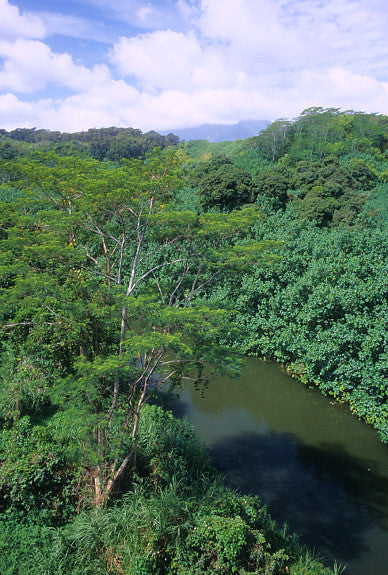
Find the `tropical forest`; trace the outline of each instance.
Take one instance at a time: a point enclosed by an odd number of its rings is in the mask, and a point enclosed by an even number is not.
[[[230,482],[188,417],[181,417],[176,406],[184,389],[193,389],[206,407],[216,381],[227,381],[238,402],[241,372],[250,360],[281,370],[296,390],[301,389],[374,435],[377,448],[385,451],[388,440],[388,300],[388,116],[320,107],[304,110],[296,120],[277,119],[255,137],[232,141],[181,140],[175,135],[112,127],[71,134],[31,128],[0,130],[0,571],[4,575],[326,575],[354,573],[340,557],[328,557],[293,529],[293,510],[281,521],[273,516],[271,504],[255,492]],[[388,509],[386,476],[363,484]],[[352,531],[345,513],[338,513],[338,529]],[[261,474],[260,443],[258,439],[256,473],[258,482]],[[295,407],[290,399],[286,414],[292,419]],[[281,472],[271,474],[271,483],[280,482]],[[378,567],[363,575],[383,575]]]

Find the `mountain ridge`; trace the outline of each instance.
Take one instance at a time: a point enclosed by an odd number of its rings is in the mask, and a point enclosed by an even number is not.
[[[267,127],[271,122],[267,120],[261,120],[245,119],[233,124],[216,124],[206,123],[199,126],[181,128],[159,131],[160,135],[167,135],[171,133],[176,135],[182,140],[188,141],[191,140],[206,140],[212,143],[228,140],[234,141],[238,139],[243,139],[258,135],[258,133]]]

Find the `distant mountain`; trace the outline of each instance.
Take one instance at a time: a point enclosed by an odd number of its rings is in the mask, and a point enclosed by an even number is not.
[[[267,127],[271,123],[266,120],[242,120],[234,124],[205,124],[195,127],[182,128],[160,131],[160,134],[165,135],[172,133],[178,136],[182,140],[188,141],[197,139],[206,140],[213,143],[228,140],[234,141],[238,139],[243,139],[258,135],[258,133]]]

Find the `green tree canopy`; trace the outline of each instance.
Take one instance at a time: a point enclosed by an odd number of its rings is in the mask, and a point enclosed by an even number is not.
[[[25,355],[33,366],[51,365],[57,377],[48,381],[44,391],[58,411],[52,419],[55,439],[60,442],[67,436],[78,446],[78,464],[87,469],[86,477],[93,485],[96,506],[103,505],[127,472],[136,450],[136,437],[142,405],[163,385],[177,386],[186,376],[203,382],[209,375],[209,369],[232,369],[238,363],[221,344],[233,330],[226,312],[196,302],[196,296],[215,279],[260,258],[264,244],[242,241],[260,214],[253,207],[228,214],[199,214],[173,209],[172,193],[181,183],[182,153],[156,150],[144,160],[127,160],[118,168],[96,161],[45,155],[33,161],[23,160],[3,166],[19,195],[1,203],[2,234],[0,244],[2,258],[0,299],[3,342],[13,346],[17,356]],[[7,417],[11,422],[18,419],[15,409]],[[16,371],[21,369],[16,360]]]
[[[216,208],[222,211],[230,211],[238,207],[252,202],[253,198],[253,183],[252,178],[249,173],[234,165],[230,162],[224,162],[220,163],[216,161],[210,165],[201,179],[199,185],[200,199],[201,205],[205,210]]]

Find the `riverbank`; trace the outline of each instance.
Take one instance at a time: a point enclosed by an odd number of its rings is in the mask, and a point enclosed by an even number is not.
[[[286,521],[292,531],[298,533],[303,542],[333,563],[335,559],[346,566],[348,575],[364,575],[368,573],[383,573],[388,562],[388,551],[385,544],[388,538],[388,451],[375,430],[350,414],[347,410],[324,397],[317,388],[310,388],[290,377],[277,364],[250,357],[245,360],[241,376],[237,381],[224,378],[213,379],[204,395],[189,386],[185,387],[180,395],[179,408],[181,416],[187,416],[207,447],[217,470],[226,477],[228,485],[244,494],[255,494],[267,505],[272,518],[280,524]]]
[[[300,362],[295,362],[288,364],[279,363],[279,366],[290,376],[296,379],[306,386],[313,388],[318,388],[322,395],[331,399],[331,403],[340,406],[361,421],[376,429],[380,434],[381,439],[383,443],[388,444],[388,414],[386,406],[379,405],[379,409],[373,410],[370,405],[370,397],[367,404],[363,401],[360,401],[351,394],[347,392],[344,386],[322,386],[320,380],[310,380],[308,373],[309,370]]]

